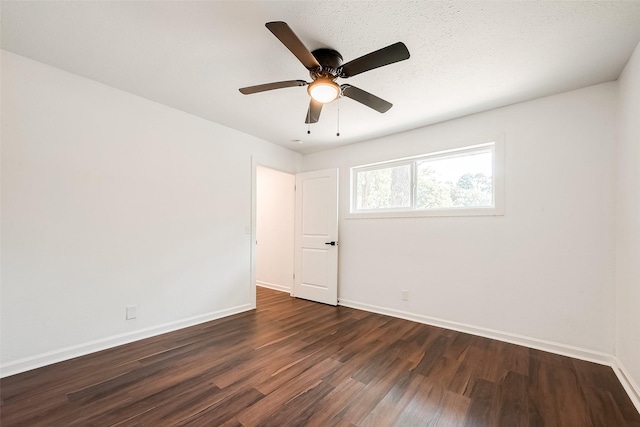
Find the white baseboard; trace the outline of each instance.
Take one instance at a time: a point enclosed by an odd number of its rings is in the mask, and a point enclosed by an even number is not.
[[[193,317],[131,332],[117,335],[48,352],[14,361],[0,365],[0,378],[6,377],[48,365],[110,348],[181,329],[253,309],[250,304],[246,304]]]
[[[579,359],[600,364],[611,366],[615,363],[612,355],[596,351],[529,337],[491,329],[455,322],[440,319],[413,313],[343,299],[339,299],[339,305],[404,319],[452,330],[497,340]]]
[[[262,281],[256,281],[256,286],[267,288],[278,291],[289,293],[291,293],[291,288],[286,286],[271,283]]]
[[[640,413],[640,388],[626,369],[620,360],[615,356],[612,368],[616,375],[638,411]]]

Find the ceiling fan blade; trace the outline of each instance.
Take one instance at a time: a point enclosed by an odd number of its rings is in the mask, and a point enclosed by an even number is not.
[[[340,77],[346,78],[380,67],[404,60],[408,59],[410,56],[408,49],[401,41],[363,56],[346,63],[338,70]]]
[[[374,95],[356,87],[344,83],[341,87],[343,95],[361,103],[381,113],[385,113],[387,111],[394,105]]]
[[[265,24],[268,29],[289,49],[308,70],[312,70],[320,67],[320,65],[316,59],[300,40],[289,26],[284,22],[278,21],[276,22],[269,22]]]
[[[275,82],[247,87],[239,89],[241,93],[246,95],[255,93],[277,89],[290,87],[301,86],[305,86],[309,83],[303,80],[292,80],[288,81]]]
[[[323,104],[317,101],[310,97],[310,101],[309,108],[307,114],[305,118],[305,124],[313,123],[317,123],[319,119]]]

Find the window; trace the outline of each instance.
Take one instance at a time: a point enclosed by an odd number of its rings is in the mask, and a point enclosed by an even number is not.
[[[411,209],[411,181],[412,169],[411,164],[400,164],[386,167],[367,170],[358,171],[356,177],[356,209],[360,211],[387,209]]]
[[[502,214],[502,144],[498,141],[410,158],[351,168],[352,190],[352,201],[350,217],[429,216],[492,215]]]

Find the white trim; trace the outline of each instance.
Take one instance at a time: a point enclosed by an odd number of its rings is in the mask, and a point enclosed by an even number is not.
[[[440,209],[418,210],[381,210],[364,212],[350,213],[344,218],[348,220],[363,219],[403,218],[441,217],[460,217],[483,216],[504,216],[504,210],[493,207],[487,207],[485,208],[460,208]]]
[[[614,357],[612,368],[614,372],[618,378],[620,382],[638,411],[640,413],[640,388],[628,371],[626,369],[618,357]]]
[[[258,286],[270,289],[277,291],[284,292],[291,294],[291,288],[286,286],[267,282],[261,281],[257,280],[259,281],[256,281],[256,286]]]
[[[251,229],[250,242],[250,270],[249,291],[250,303],[253,309],[257,307],[256,296],[256,281],[257,273],[256,269],[257,249],[257,238],[256,234],[257,218],[257,170],[258,164],[255,157],[252,154],[251,159],[251,198],[250,225]]]
[[[339,305],[399,318],[479,336],[536,349],[604,365],[613,366],[614,362],[614,356],[605,353],[564,344],[486,328],[436,318],[413,313],[343,299],[339,299]]]
[[[250,303],[189,318],[131,332],[116,335],[48,352],[14,361],[0,365],[0,378],[6,377],[48,365],[93,353],[170,332],[251,310]]]

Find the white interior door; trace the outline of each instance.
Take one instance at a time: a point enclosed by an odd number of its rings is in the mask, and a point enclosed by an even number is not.
[[[296,174],[295,255],[295,265],[294,296],[332,305],[337,305],[338,231],[338,169],[330,169],[319,171]]]

